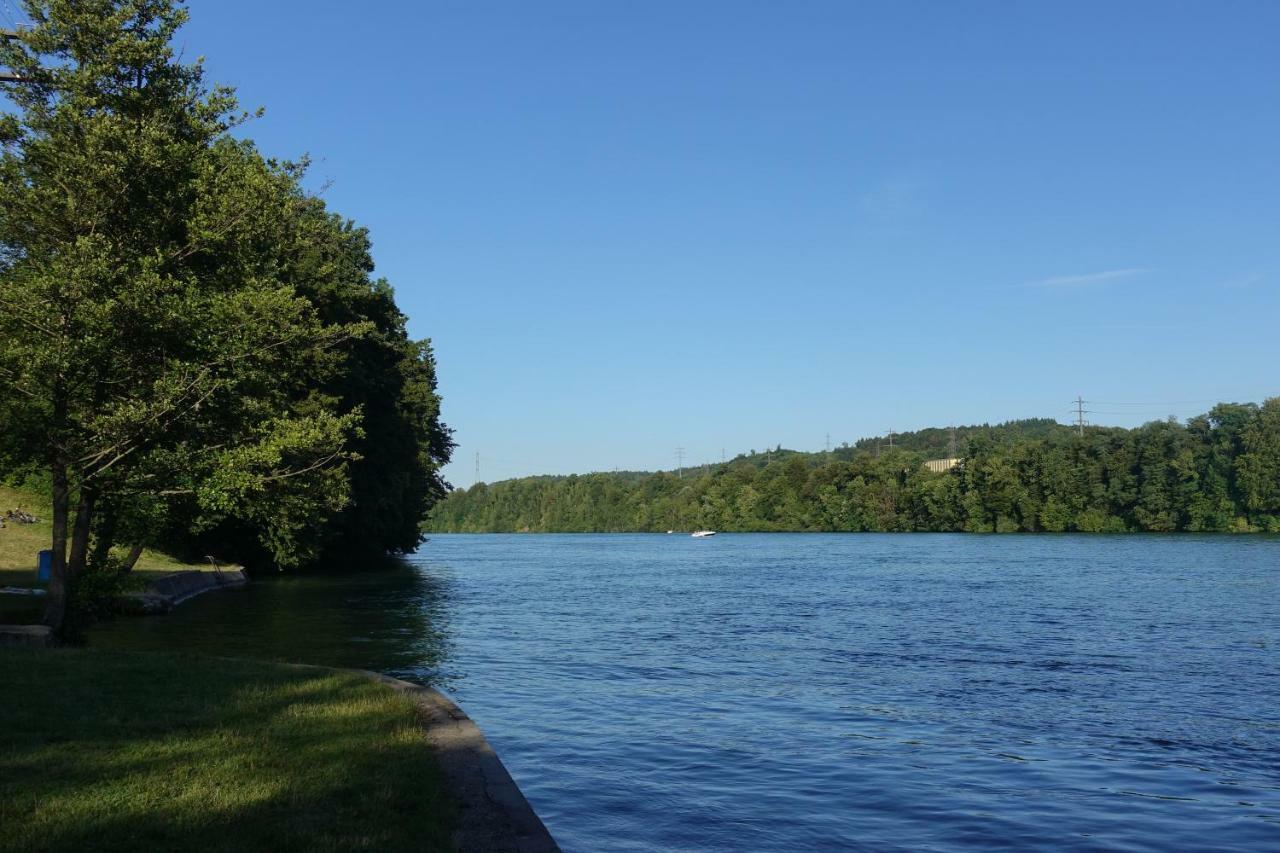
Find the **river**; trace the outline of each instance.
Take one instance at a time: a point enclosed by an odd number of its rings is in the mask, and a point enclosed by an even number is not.
[[[704,540],[662,535],[438,535],[404,563],[359,574],[257,579],[247,588],[209,593],[160,618],[116,621],[94,631],[97,646],[177,648],[374,669],[442,687],[478,722],[565,851],[1056,850],[1280,850],[1280,538],[1255,536],[1054,536],[742,534]]]

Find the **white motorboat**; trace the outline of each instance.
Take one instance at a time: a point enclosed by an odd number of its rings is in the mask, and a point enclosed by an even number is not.
[[[695,531],[690,535],[694,538],[705,538],[710,537],[716,535],[715,531],[707,530],[702,530],[700,531]]]

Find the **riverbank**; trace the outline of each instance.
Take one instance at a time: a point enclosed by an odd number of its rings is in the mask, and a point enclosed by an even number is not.
[[[0,650],[0,682],[11,699],[0,705],[0,851],[23,851],[164,849],[172,851],[333,850],[449,850],[456,813],[416,701],[358,674],[251,661],[155,652],[125,652],[88,649]]]
[[[115,596],[113,606],[118,617],[148,616],[167,613],[179,604],[206,592],[244,585],[249,580],[243,570],[235,568],[212,571],[197,569],[173,572],[158,570],[134,571],[127,581],[134,588]],[[41,622],[45,600],[43,594],[47,584],[37,582],[33,571],[0,570],[0,626],[0,646],[26,646],[43,647],[53,644],[52,634]]]
[[[18,510],[35,518],[31,523],[8,520],[0,530],[0,586],[23,590],[44,590],[48,584],[36,581],[37,554],[51,545],[51,510],[48,498],[37,491],[0,485],[0,514],[10,510]],[[188,574],[193,580],[185,582],[202,590],[221,587],[227,581],[243,580],[234,566],[219,573],[210,570],[208,563],[191,563],[159,551],[145,548],[135,569],[129,574],[127,586],[131,584],[134,602],[125,602],[127,612],[163,612],[187,596],[185,590],[158,589],[159,597],[151,596],[148,588],[169,577]],[[41,595],[0,594],[0,627],[34,626],[40,624],[45,601]],[[0,645],[13,641],[10,637],[0,639]]]

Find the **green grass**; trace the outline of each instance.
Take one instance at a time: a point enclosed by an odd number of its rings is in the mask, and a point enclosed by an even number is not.
[[[0,485],[0,516],[7,510],[23,509],[35,515],[40,519],[38,523],[29,525],[7,522],[5,528],[0,530],[0,570],[11,569],[29,569],[34,576],[37,551],[50,547],[51,529],[48,504],[31,493]]]
[[[355,675],[258,662],[162,653],[125,653],[76,648],[42,651],[0,649],[0,851],[350,851],[446,850],[452,807],[442,793],[431,749],[417,723],[417,706],[387,687]]]
[[[47,499],[34,492],[0,485],[0,515],[10,509],[23,509],[40,519],[36,524],[20,524],[8,521],[0,533],[0,586],[36,587],[35,570],[38,552],[51,546],[50,506]],[[207,563],[189,563],[166,554],[148,549],[144,551],[133,573],[143,581],[176,571],[212,570]],[[0,594],[0,624],[26,624],[39,622],[43,603],[41,598]],[[122,556],[126,549],[119,549]]]
[[[48,499],[34,492],[0,485],[0,515],[11,509],[23,509],[40,519],[36,524],[20,524],[10,521],[0,532],[0,570],[24,570],[34,574],[38,551],[49,548],[51,543],[50,505]],[[161,552],[146,549],[137,563],[138,571],[160,571],[167,572],[192,569],[203,570],[211,568],[207,563],[189,563]]]
[[[27,570],[34,574],[36,570],[36,554],[49,546],[52,535],[49,499],[37,493],[0,484],[0,516],[7,510],[25,510],[40,519],[36,524],[18,524],[10,520],[0,532],[0,570]],[[207,570],[211,568],[205,561],[192,564],[148,547],[138,562],[138,571],[179,571],[193,569]]]

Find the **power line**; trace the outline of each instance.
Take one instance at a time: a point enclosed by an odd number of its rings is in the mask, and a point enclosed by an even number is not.
[[[1131,402],[1117,401],[1089,401],[1096,404],[1122,406],[1158,406],[1181,405],[1196,405],[1215,404],[1223,402],[1223,398],[1218,399],[1167,401]]]
[[[1086,423],[1084,415],[1091,412],[1084,409],[1085,402],[1082,397],[1078,395],[1075,404],[1075,410],[1077,418],[1076,423],[1078,435],[1083,436],[1084,430]]]

